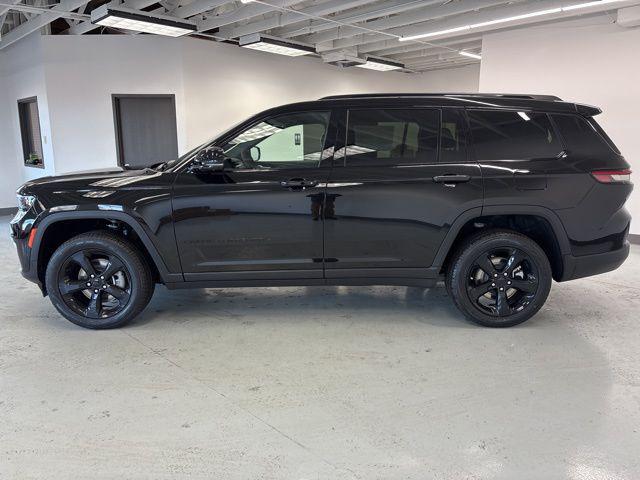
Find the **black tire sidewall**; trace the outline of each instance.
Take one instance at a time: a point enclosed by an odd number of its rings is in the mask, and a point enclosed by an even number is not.
[[[481,325],[491,327],[509,327],[522,323],[535,315],[544,304],[550,292],[552,277],[552,272],[547,256],[537,243],[525,236],[512,232],[495,232],[478,236],[467,243],[465,247],[460,250],[455,258],[448,282],[451,294],[457,307],[472,321]],[[510,248],[517,248],[525,252],[535,264],[538,271],[538,289],[533,301],[521,311],[507,317],[497,317],[484,313],[478,309],[468,295],[467,290],[467,274],[476,258],[486,251],[505,247]]]
[[[151,296],[149,292],[150,274],[147,267],[142,262],[139,254],[128,244],[116,237],[108,234],[86,234],[72,239],[66,242],[55,251],[48,264],[45,279],[48,294],[53,305],[66,319],[79,326],[92,329],[106,329],[122,326],[138,314],[147,304]],[[92,319],[79,314],[66,305],[59,290],[58,279],[60,270],[69,256],[84,250],[99,250],[107,252],[119,258],[125,266],[131,285],[131,294],[129,302],[124,309],[111,317],[100,319]]]

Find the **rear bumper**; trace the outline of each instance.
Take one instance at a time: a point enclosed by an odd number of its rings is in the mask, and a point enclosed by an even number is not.
[[[580,256],[564,255],[564,269],[563,274],[559,281],[567,281],[599,274],[611,271],[617,269],[628,257],[630,250],[630,245],[628,241],[624,241],[623,245],[621,248],[608,252],[596,254]]]

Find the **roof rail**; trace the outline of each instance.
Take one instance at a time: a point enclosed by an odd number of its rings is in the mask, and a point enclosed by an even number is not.
[[[518,99],[550,101],[562,101],[559,97],[551,95],[523,94],[510,94],[488,93],[450,93],[383,93],[361,94],[333,95],[320,98],[320,100],[331,100],[357,98],[390,98],[413,97],[453,97],[476,98],[495,98]]]

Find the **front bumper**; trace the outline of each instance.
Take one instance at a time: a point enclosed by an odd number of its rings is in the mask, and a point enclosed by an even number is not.
[[[629,242],[625,240],[621,248],[609,252],[580,256],[564,255],[564,269],[562,277],[559,281],[567,281],[599,274],[611,271],[617,269],[628,257],[630,250],[630,246]]]

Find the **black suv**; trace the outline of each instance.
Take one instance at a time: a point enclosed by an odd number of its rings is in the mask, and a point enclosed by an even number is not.
[[[477,94],[380,94],[337,96],[279,107],[260,113],[174,161],[158,164],[147,169],[73,174],[30,181],[18,190],[19,212],[10,224],[25,278],[36,282],[63,316],[84,328],[117,328],[140,313],[150,300],[156,282],[171,288],[312,285],[397,285],[431,287],[441,278],[458,308],[470,320],[486,326],[511,326],[525,321],[539,310],[548,296],[552,280],[564,281],[614,270],[628,257],[630,215],[623,206],[632,189],[629,165],[593,118],[601,110],[548,96]]]

